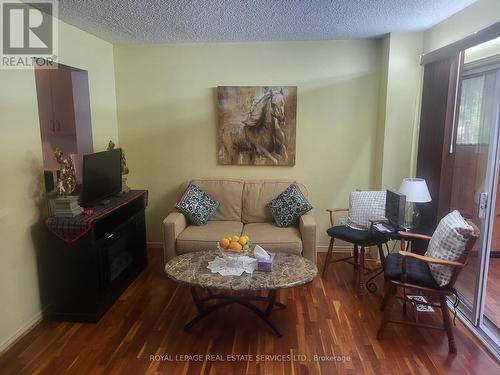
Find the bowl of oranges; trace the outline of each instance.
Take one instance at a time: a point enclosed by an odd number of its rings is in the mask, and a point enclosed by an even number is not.
[[[234,235],[223,238],[217,243],[217,247],[220,252],[224,255],[233,256],[237,256],[246,255],[250,250],[250,243],[249,237],[245,235],[241,236]]]

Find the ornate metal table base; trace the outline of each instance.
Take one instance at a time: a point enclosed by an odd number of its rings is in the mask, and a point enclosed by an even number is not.
[[[286,308],[286,305],[276,301],[276,290],[269,290],[267,297],[257,296],[234,296],[222,294],[215,294],[209,289],[207,289],[207,297],[200,299],[196,291],[196,287],[191,287],[191,294],[199,314],[183,327],[186,332],[204,318],[219,309],[232,303],[236,303],[246,307],[262,319],[274,331],[277,336],[282,337],[282,333],[279,327],[269,318],[272,311],[275,306],[280,309]],[[267,307],[263,310],[259,309],[252,301],[263,302],[267,302]],[[212,303],[209,302],[213,300],[217,300],[220,302]]]

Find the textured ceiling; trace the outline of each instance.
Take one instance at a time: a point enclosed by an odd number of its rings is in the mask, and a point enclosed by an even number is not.
[[[416,31],[428,28],[474,2],[476,0],[162,0],[107,0],[59,0],[59,17],[64,21],[110,42],[119,43],[206,42],[312,40],[345,39],[375,37],[391,32]]]

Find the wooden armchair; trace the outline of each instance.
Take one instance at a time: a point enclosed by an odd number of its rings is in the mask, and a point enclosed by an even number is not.
[[[386,221],[386,218],[372,218],[369,220],[370,224],[370,228],[366,230],[362,230],[354,229],[348,226],[335,222],[335,215],[341,212],[349,212],[348,208],[335,208],[325,210],[329,213],[331,226],[326,233],[331,237],[322,273],[323,278],[325,276],[327,268],[331,263],[346,262],[353,265],[353,275],[356,292],[360,293],[364,290],[365,284],[365,276],[378,271],[378,269],[373,270],[365,267],[365,247],[377,246],[379,251],[380,258],[383,266],[385,255],[382,246],[389,239],[380,232],[374,230],[373,226],[377,223]],[[336,238],[353,244],[353,255],[344,257],[337,259],[333,259],[333,247]]]
[[[438,259],[412,253],[404,250],[404,239],[424,239],[428,240],[432,237],[414,233],[400,232],[402,240],[401,245],[402,250],[387,257],[384,272],[385,283],[384,288],[384,295],[381,307],[383,314],[381,324],[376,339],[382,339],[387,324],[396,323],[445,330],[448,337],[449,349],[450,353],[456,353],[456,346],[447,304],[447,297],[454,293],[454,285],[461,270],[466,265],[468,255],[480,234],[476,225],[469,220],[466,221],[473,229],[473,234],[467,241],[463,255],[456,261]],[[430,298],[428,302],[419,302],[417,303],[441,309],[443,322],[442,326],[420,323],[416,312],[414,321],[391,319],[386,308],[397,299],[402,300],[404,315],[406,315],[406,303],[416,303],[406,296],[407,289]],[[439,286],[429,270],[429,264],[442,265],[452,267],[452,276],[447,285]],[[397,296],[398,288],[403,289],[403,296]]]

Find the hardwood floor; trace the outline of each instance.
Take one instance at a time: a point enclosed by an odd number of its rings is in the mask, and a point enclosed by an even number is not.
[[[176,284],[163,276],[160,250],[150,250],[150,266],[126,291],[99,323],[89,324],[43,321],[0,357],[0,374],[199,374],[331,374],[340,373],[395,374],[429,374],[446,373],[461,374],[496,373],[499,368],[497,364],[459,322],[455,329],[458,355],[449,355],[445,332],[402,326],[389,326],[382,342],[375,339],[380,319],[380,292],[359,297],[353,296],[352,267],[341,262],[331,266],[325,278],[317,277],[311,285],[279,291],[279,300],[287,304],[286,310],[274,310],[271,317],[282,326],[285,336],[280,339],[259,319],[242,307],[232,305],[206,319],[187,333],[183,331],[183,325],[196,313],[188,287]],[[201,359],[192,357],[190,362],[184,360],[199,354]],[[402,312],[399,308],[393,310],[394,315]],[[320,257],[320,268],[324,259],[324,252]]]
[[[486,290],[485,309],[485,315],[493,324],[500,328],[500,300],[498,297],[498,292],[500,289],[500,258],[490,258],[489,263],[488,278]],[[457,289],[463,293],[468,298],[473,298],[479,265],[477,260],[469,263],[462,271],[457,281],[456,285]]]

